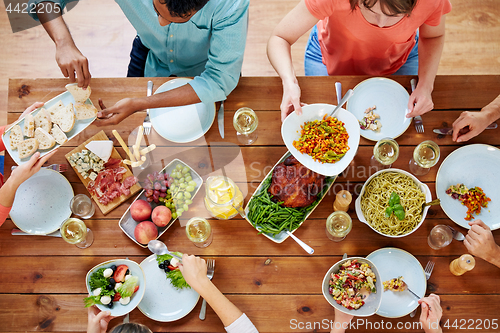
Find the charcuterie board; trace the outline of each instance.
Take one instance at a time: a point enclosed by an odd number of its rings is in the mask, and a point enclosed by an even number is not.
[[[105,215],[117,207],[122,203],[131,197],[136,193],[141,190],[141,186],[137,183],[130,188],[130,194],[126,195],[122,194],[114,199],[106,205],[99,202],[96,196],[91,194],[92,199],[93,199],[103,214]],[[86,149],[85,147],[88,143],[92,141],[103,140],[110,140],[107,136],[104,131],[100,131],[100,132],[93,136],[77,147],[65,155],[66,159],[70,162],[70,158],[74,153],[78,153]],[[92,180],[89,178],[84,179],[84,177],[73,166],[73,169],[87,189]],[[123,174],[123,179],[133,175],[128,166],[123,163],[120,164],[126,169],[126,173]],[[114,146],[110,157],[122,160],[122,158]]]

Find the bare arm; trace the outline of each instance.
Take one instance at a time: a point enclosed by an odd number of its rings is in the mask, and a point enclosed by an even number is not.
[[[76,46],[67,26],[62,17],[62,11],[58,4],[54,4],[59,10],[48,13],[43,9],[46,8],[44,1],[37,6],[37,15],[44,28],[55,44],[56,48],[56,61],[60,68],[63,75],[70,78],[70,82],[75,82],[75,74],[78,80],[78,86],[86,88],[89,84],[91,77],[89,70],[87,58],[80,52]]]
[[[444,44],[445,34],[445,17],[443,14],[439,26],[422,25],[419,29],[420,33],[419,38],[418,52],[419,56],[419,68],[418,72],[419,80],[416,89],[411,95],[409,101],[408,108],[411,112],[406,117],[412,117],[423,114],[432,110],[434,106],[431,94],[434,87],[434,82],[437,72]]]
[[[147,97],[133,98],[126,98],[119,101],[113,106],[109,108],[105,107],[100,99],[99,103],[102,110],[98,114],[98,119],[95,124],[98,126],[114,125],[120,123],[121,121],[137,111],[144,110],[150,108],[167,107],[187,105],[201,102],[198,96],[189,83],[178,88]]]
[[[300,90],[293,66],[291,55],[291,47],[295,42],[318,22],[318,19],[313,16],[306,7],[304,0],[303,0],[293,9],[287,14],[274,30],[268,42],[267,49],[268,57],[272,65],[282,80],[283,86],[283,99],[280,107],[282,122],[289,113],[295,110],[300,114],[301,113],[300,94]]]

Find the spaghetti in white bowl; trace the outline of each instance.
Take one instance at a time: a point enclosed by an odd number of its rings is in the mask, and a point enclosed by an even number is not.
[[[429,206],[426,206],[422,212],[422,204],[432,200],[432,196],[428,186],[424,184],[411,174],[403,170],[397,169],[386,169],[378,172],[373,175],[367,180],[363,186],[360,194],[355,203],[355,208],[358,219],[369,226],[376,232],[382,235],[393,238],[397,238],[406,236],[418,229],[425,219]],[[392,192],[396,192],[400,198],[400,200],[405,212],[405,216],[401,221],[393,214],[388,217],[385,215]]]

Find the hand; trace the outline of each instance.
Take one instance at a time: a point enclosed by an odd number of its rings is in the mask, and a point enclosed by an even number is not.
[[[418,301],[421,306],[421,312],[420,321],[425,333],[441,333],[442,331],[439,322],[442,316],[442,309],[440,305],[440,300],[439,295],[431,294],[427,297],[422,298]]]
[[[432,89],[427,89],[417,85],[417,87],[410,96],[408,106],[409,113],[405,116],[408,118],[414,117],[425,113],[432,110],[434,106],[432,99],[431,92],[432,94]]]
[[[473,255],[492,263],[500,256],[500,247],[496,244],[490,229],[483,221],[479,220],[469,221],[471,228],[468,232],[464,241],[464,244],[469,252]]]
[[[29,107],[22,113],[18,119],[19,120],[23,119],[26,115],[32,112],[36,109],[41,107],[45,104],[42,102],[36,102]]]
[[[110,320],[114,318],[109,311],[105,311],[101,312],[99,310],[96,306],[88,307],[88,324],[87,333],[106,333],[107,328]]]
[[[73,42],[62,46],[56,47],[56,61],[60,68],[62,73],[65,77],[69,77],[71,83],[75,82],[75,73],[78,80],[78,86],[85,88],[89,85],[91,77],[89,70],[88,60],[79,50],[74,44]]]
[[[453,133],[452,137],[453,141],[459,142],[463,142],[468,140],[476,136],[482,132],[491,122],[489,116],[487,112],[475,112],[463,111],[459,117],[453,124]]]
[[[210,282],[207,276],[207,268],[205,260],[199,257],[191,255],[184,254],[182,258],[182,264],[179,264],[179,268],[184,278],[189,285],[196,291],[202,290],[204,283]]]
[[[99,105],[102,111],[98,111],[97,117],[98,119],[96,123],[97,126],[116,125],[126,118],[138,110],[133,109],[131,101],[131,98],[126,98],[119,101],[113,106],[107,109],[100,98],[99,101]]]
[[[343,312],[338,310],[335,307],[335,316],[334,323],[332,328],[331,333],[340,333],[345,332],[345,331],[348,327],[351,321],[354,316]]]
[[[42,165],[51,157],[57,152],[57,149],[40,158],[40,153],[36,152],[32,155],[29,161],[19,166],[13,170],[10,176],[7,181],[12,183],[16,189],[26,180],[39,171]]]
[[[282,102],[280,106],[281,112],[281,121],[283,122],[288,115],[295,110],[299,116],[302,114],[302,107],[301,109],[302,104],[300,101],[301,91],[299,86],[297,82],[289,84],[284,84]]]

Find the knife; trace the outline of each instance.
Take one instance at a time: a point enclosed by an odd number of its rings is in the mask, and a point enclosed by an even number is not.
[[[59,230],[55,231],[55,232],[43,235],[44,234],[30,234],[23,231],[19,229],[13,228],[11,232],[11,235],[21,235],[40,236],[47,236],[58,237],[62,237]]]
[[[452,135],[453,131],[453,128],[443,128],[439,129],[433,129],[433,132],[437,134],[446,135]],[[486,127],[486,129],[495,129],[498,127],[497,123],[493,123]],[[466,132],[468,128],[469,127],[467,127]]]
[[[223,139],[224,139],[224,101],[221,101],[221,104],[218,113],[218,125],[220,134]]]

